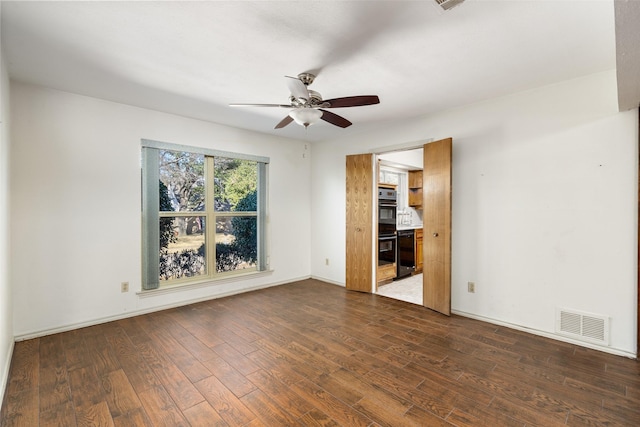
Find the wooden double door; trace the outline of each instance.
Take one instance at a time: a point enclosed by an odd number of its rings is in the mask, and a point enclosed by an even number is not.
[[[451,309],[451,210],[452,138],[424,144],[423,189],[423,306],[450,316]],[[372,153],[347,156],[346,169],[346,287],[350,290],[370,293],[374,291],[376,260],[373,255],[373,248],[378,246],[374,240],[374,226],[377,214],[377,171]]]

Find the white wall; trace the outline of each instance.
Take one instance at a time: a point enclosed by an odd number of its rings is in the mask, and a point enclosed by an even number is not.
[[[11,302],[11,290],[9,274],[9,163],[9,82],[2,50],[0,44],[0,405],[3,398],[10,364],[14,338],[12,321],[13,309]]]
[[[636,270],[638,134],[637,111],[617,112],[615,71],[609,71],[418,119],[386,125],[353,137],[315,144],[312,165],[312,276],[336,283],[345,284],[345,228],[345,155],[367,152],[371,149],[423,139],[453,137],[452,306],[453,310],[489,320],[531,329],[546,335],[554,334],[556,306],[611,317],[611,347],[615,352],[633,355],[636,350]],[[466,292],[468,280],[476,283],[476,294]],[[328,266],[323,263],[328,256],[334,261]]]
[[[10,213],[14,236],[11,247],[12,280],[14,299],[14,331],[17,339],[96,321],[255,287],[281,283],[308,277],[310,269],[310,157],[302,142],[258,134],[205,122],[20,83],[12,82],[11,111],[12,117]],[[142,298],[136,295],[141,279],[140,142],[142,138],[270,157],[269,225],[271,237],[270,256],[273,273],[266,276]],[[119,284],[124,281],[130,281],[130,293],[121,293]]]

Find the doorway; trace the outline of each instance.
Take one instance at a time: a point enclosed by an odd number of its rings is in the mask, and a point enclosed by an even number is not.
[[[378,184],[394,186],[397,194],[397,221],[395,233],[397,241],[396,262],[395,276],[384,280],[377,279],[376,294],[419,305],[423,305],[423,281],[421,265],[417,258],[422,256],[421,241],[416,241],[416,230],[422,231],[423,221],[422,199],[418,203],[416,196],[410,193],[422,185],[420,180],[420,185],[416,184],[416,176],[423,173],[423,147],[418,148],[398,150],[378,154]]]
[[[448,316],[451,312],[451,187],[452,165],[452,138],[446,138],[423,145],[423,171],[416,171],[420,178],[420,187],[415,189],[414,200],[421,200],[424,213],[423,227],[415,229],[416,239],[422,238],[422,244],[417,244],[418,253],[415,259],[423,265],[423,306]],[[378,165],[373,154],[362,154],[346,156],[346,276],[345,285],[348,290],[371,293],[377,291],[377,282],[394,277],[388,277],[389,269],[387,264],[380,268],[372,255],[378,251],[378,219],[372,207],[378,204],[379,192],[390,186],[378,184]]]

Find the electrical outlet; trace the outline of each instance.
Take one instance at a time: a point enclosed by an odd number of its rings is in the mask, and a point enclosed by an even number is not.
[[[475,293],[475,283],[473,282],[468,282],[468,292],[471,293]]]
[[[121,285],[121,292],[124,293],[129,291],[129,282],[122,282]]]
[[[329,258],[326,258],[325,261],[325,265],[328,266],[329,264]]]

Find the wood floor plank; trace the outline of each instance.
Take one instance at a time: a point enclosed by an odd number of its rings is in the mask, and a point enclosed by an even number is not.
[[[316,408],[315,408],[305,414],[298,419],[298,426],[302,427],[303,426],[334,427],[339,427],[340,425],[336,421],[332,419],[326,414]]]
[[[231,425],[242,425],[248,423],[257,417],[254,413],[214,376],[212,376],[196,383],[195,385],[208,402],[214,409],[225,421]]]
[[[84,343],[89,352],[87,356],[91,361],[90,367],[91,365],[99,377],[121,368],[115,351],[107,341],[105,336],[102,334],[90,334],[88,333],[84,335]]]
[[[39,424],[39,406],[38,397],[39,391],[37,387],[30,388],[16,391],[15,389],[8,388],[5,395],[3,402],[0,420],[0,426],[4,427],[35,426]]]
[[[176,318],[181,325],[198,340],[210,348],[214,347],[225,342],[225,341],[212,332],[212,331],[204,320],[201,324],[195,319],[199,319],[206,315],[206,313],[199,313],[195,314],[191,313],[191,316],[187,317],[184,312],[176,314]]]
[[[40,358],[39,339],[19,342],[14,345],[14,350],[4,398],[2,404],[0,422],[0,426],[29,426],[38,424],[39,410],[39,384]]]
[[[193,426],[201,426],[224,427],[229,426],[211,406],[208,402],[204,401],[187,409],[183,412],[188,422]]]
[[[205,361],[204,364],[213,375],[232,392],[238,397],[241,397],[255,390],[256,386],[250,381],[250,379],[243,375],[220,357],[216,357],[216,358]]]
[[[84,342],[82,329],[73,330],[63,334],[60,334],[61,344],[64,348],[65,354],[65,363],[68,371],[72,371],[73,369],[85,367],[93,363],[91,361],[87,354],[88,349]]]
[[[201,362],[208,360],[217,356],[213,350],[200,341],[175,320],[179,318],[179,314],[175,311],[170,314],[170,318],[174,319],[174,323],[169,332],[175,339],[197,359]]]
[[[140,408],[142,406],[137,393],[132,386],[127,375],[121,369],[110,373],[102,377],[101,384],[105,392],[106,398],[111,415],[114,418]]]
[[[248,379],[265,394],[275,399],[280,407],[285,411],[295,417],[301,417],[306,413],[314,409],[313,405],[299,396],[298,394],[294,392],[287,386],[264,370],[258,370],[249,375]]]
[[[125,414],[113,418],[114,424],[115,427],[155,427],[151,420],[148,416],[143,408],[139,408],[131,411]]]
[[[12,388],[17,391],[38,387],[39,381],[40,353],[40,339],[32,339],[34,340],[23,341],[15,343],[10,374],[7,388]]]
[[[522,427],[526,425],[525,422],[514,419],[508,414],[494,411],[490,408],[482,406],[467,407],[463,409],[457,407],[447,416],[446,420],[456,425],[463,425],[466,423],[472,422],[471,426],[483,425],[490,426],[513,427]]]
[[[206,367],[177,340],[167,331],[162,331],[151,334],[155,348],[160,352],[167,355],[177,367],[192,383],[198,381],[211,375],[211,373]]]
[[[89,367],[80,368],[73,370],[69,373],[69,377],[73,402],[76,408],[91,407],[105,401],[106,397],[104,390],[101,385],[100,379],[93,368],[89,366]]]
[[[265,352],[259,350],[248,355],[252,360],[264,370],[268,372],[284,384],[290,387],[300,381],[304,378],[294,367],[284,361]]]
[[[189,425],[183,414],[173,402],[171,398],[164,388],[160,387],[146,390],[139,394],[141,401],[146,413],[154,426],[188,427]]]
[[[61,426],[70,427],[77,426],[76,412],[75,412],[72,401],[66,401],[44,411],[40,411],[39,424],[40,427],[57,427]]]
[[[446,400],[438,398],[436,393],[431,390],[427,392],[417,389],[410,384],[406,384],[398,377],[394,375],[390,375],[384,370],[377,370],[368,373],[365,377],[378,386],[420,408],[424,411],[443,419],[447,417],[454,408],[454,399],[450,399]]]
[[[272,399],[261,390],[257,389],[239,399],[248,407],[253,408],[257,418],[261,420],[264,426],[285,426],[294,425],[297,420],[284,410]]]
[[[77,427],[113,427],[114,423],[107,404],[104,400],[94,405],[88,406],[83,406],[82,408],[74,407],[77,414]]]
[[[462,416],[455,418],[456,423],[452,423],[447,420],[442,419],[429,412],[425,411],[419,407],[413,406],[403,416],[404,420],[412,425],[419,426],[426,426],[424,425],[439,427],[463,426],[464,424],[460,423]]]
[[[343,401],[309,380],[304,379],[295,384],[291,388],[308,401],[312,402],[317,408],[342,425],[349,426],[357,426],[362,427],[372,425],[372,420],[362,413]]]
[[[266,425],[317,426],[508,426],[640,426],[640,362],[455,315],[447,317],[419,306],[375,295],[348,291],[342,287],[310,279],[288,284],[15,343],[0,415],[0,427],[63,426],[225,426],[262,427]]]
[[[244,355],[235,349],[227,343],[223,343],[213,348],[216,354],[217,354],[228,363],[236,369],[243,375],[247,375],[259,369],[259,367]]]
[[[156,348],[160,346],[153,343],[145,342],[137,346],[146,362],[151,368],[165,389],[181,410],[189,408],[203,401],[204,397],[201,395],[193,384],[181,370],[173,363],[169,357]]]
[[[139,393],[148,389],[160,386],[160,382],[149,366],[144,360],[137,348],[133,344],[127,335],[125,331],[116,325],[106,336],[109,343],[114,350],[119,363],[135,391]]]
[[[40,339],[39,364],[39,409],[41,413],[46,412],[56,413],[59,408],[64,408],[71,400],[71,393],[68,381],[68,374],[66,366],[66,359],[64,347],[61,338],[61,334],[48,336]],[[62,414],[65,410],[60,410]]]
[[[563,407],[556,407],[544,405],[536,406],[536,402],[530,401],[528,405],[521,401],[512,401],[501,397],[497,397],[490,403],[489,410],[499,413],[505,414],[512,418],[528,425],[551,427],[565,425],[568,415],[568,410]]]

